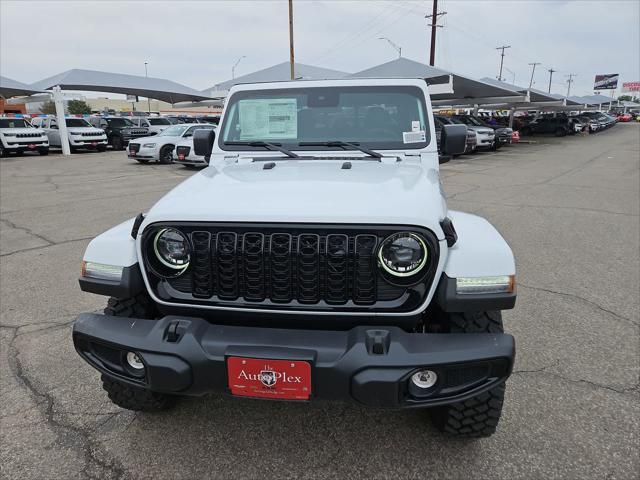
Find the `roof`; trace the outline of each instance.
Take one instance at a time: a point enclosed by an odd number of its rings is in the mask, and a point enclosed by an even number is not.
[[[141,96],[156,99],[170,103],[174,103],[182,101],[194,101],[208,99],[206,95],[194,89],[169,80],[157,78],[88,70],[72,69],[34,83],[32,87],[38,89],[51,89],[58,84],[62,89],[73,90],[107,92]]]
[[[5,98],[9,98],[17,96],[26,96],[38,93],[42,93],[42,90],[35,89],[31,86],[3,76],[0,76],[0,96]]]
[[[453,81],[453,93],[435,93],[430,96],[435,100],[452,100],[459,101],[464,100],[470,104],[474,98],[482,103],[488,97],[521,97],[520,92],[511,88],[493,85],[489,83],[446,70],[430,66],[402,57],[353,74],[349,77],[368,78],[419,78],[436,80],[439,84],[441,78],[450,76]]]
[[[583,101],[585,103],[592,105],[598,105],[613,102],[617,102],[617,99],[603,95],[597,94],[599,95],[591,95],[580,97]]]
[[[522,93],[527,93],[528,91],[530,101],[533,103],[550,102],[562,100],[562,97],[554,94],[549,93],[536,89],[519,86],[488,77],[485,77],[480,80],[498,86],[515,90]]]
[[[290,75],[290,62],[284,62],[279,64],[225,81],[215,85],[204,91],[217,90],[228,90],[234,85],[242,83],[252,83],[282,81],[291,80]],[[294,70],[296,79],[311,79],[316,80],[342,78],[350,74],[345,72],[298,63],[294,63]]]

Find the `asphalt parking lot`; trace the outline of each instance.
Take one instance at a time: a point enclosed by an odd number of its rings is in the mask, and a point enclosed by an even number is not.
[[[7,158],[0,162],[1,278],[0,421],[0,461],[2,478],[355,478],[393,478],[636,479],[640,470],[639,346],[640,156],[640,124],[621,124],[610,130],[586,137],[537,137],[536,142],[454,160],[441,168],[450,207],[486,216],[508,240],[517,256],[519,295],[515,310],[504,313],[506,328],[516,336],[518,353],[514,376],[507,384],[507,396],[500,428],[492,438],[468,442],[447,438],[430,426],[426,413],[368,410],[353,405],[273,403],[232,399],[221,396],[185,399],[175,410],[160,414],[137,414],[112,406],[101,388],[98,374],[77,356],[70,341],[71,323],[78,312],[101,310],[106,298],[80,292],[77,283],[83,252],[91,237],[151,206],[166,191],[194,172],[177,165],[139,165],[117,152]]]

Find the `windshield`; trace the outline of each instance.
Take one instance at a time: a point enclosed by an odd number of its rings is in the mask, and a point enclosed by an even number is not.
[[[23,119],[13,118],[0,118],[0,128],[29,128],[32,126],[28,122]]]
[[[171,125],[171,122],[165,118],[149,118],[148,120],[149,124],[154,126],[163,125]]]
[[[181,124],[179,125],[175,125],[168,128],[159,133],[157,136],[181,136],[189,126],[190,125],[185,125]]]
[[[83,119],[75,118],[68,118],[64,120],[67,127],[91,127],[91,126],[88,122]]]
[[[123,118],[111,118],[107,120],[111,127],[131,127],[135,126],[129,119]]]
[[[340,86],[323,88],[300,88],[239,92],[232,95],[227,106],[219,143],[223,150],[265,149],[250,145],[227,145],[226,142],[267,142],[279,144],[288,149],[304,149],[319,150],[318,146],[300,146],[301,143],[322,142],[354,142],[364,147],[384,149],[405,149],[422,148],[429,143],[429,130],[424,96],[419,88],[407,86],[377,87]],[[322,148],[340,149],[340,147],[326,145]]]

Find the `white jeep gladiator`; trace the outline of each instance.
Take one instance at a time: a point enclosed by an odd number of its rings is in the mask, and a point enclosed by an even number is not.
[[[47,155],[49,152],[49,140],[44,130],[38,128],[34,128],[28,121],[23,118],[11,117],[0,117],[0,157],[4,157],[11,153],[19,155],[26,151],[36,151],[41,155]]]
[[[224,392],[233,396],[296,401],[333,400],[387,408],[429,408],[438,429],[467,438],[492,435],[500,418],[505,390],[515,357],[514,337],[503,332],[501,310],[513,308],[516,298],[514,256],[497,230],[481,217],[447,209],[439,174],[439,159],[427,83],[417,79],[356,79],[282,82],[240,85],[231,88],[218,129],[194,132],[194,154],[204,156],[210,165],[175,188],[148,210],[91,240],[82,261],[81,290],[110,297],[103,314],[81,313],[73,326],[73,341],[78,354],[101,373],[103,386],[113,403],[132,410],[156,410],[170,407],[179,396]],[[464,152],[466,125],[444,125],[441,134],[442,160]]]

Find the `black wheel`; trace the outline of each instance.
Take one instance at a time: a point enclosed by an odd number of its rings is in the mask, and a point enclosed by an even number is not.
[[[123,142],[121,138],[117,136],[113,136],[115,137],[112,137],[110,143],[114,150],[123,150],[124,146]]]
[[[460,437],[471,438],[489,437],[495,432],[500,419],[504,399],[505,387],[504,382],[490,390],[465,401],[435,408],[430,412],[433,423],[440,431]],[[446,315],[445,323],[450,333],[503,333],[503,326],[500,311],[488,311],[487,312],[451,313]]]
[[[7,156],[7,153],[5,149],[1,143],[0,144],[0,158],[3,158]]]
[[[105,375],[101,376],[103,388],[107,393],[110,400],[115,404],[122,408],[135,411],[145,411],[150,412],[166,410],[174,406],[176,398],[172,396],[155,392],[134,386],[112,379]]]
[[[158,411],[168,409],[174,405],[177,397],[156,392],[124,383],[102,375],[101,379],[104,389],[113,403],[123,408],[136,411]],[[121,317],[150,319],[157,318],[158,313],[154,303],[145,291],[135,297],[125,298],[110,297],[104,311],[106,315]]]
[[[171,145],[166,145],[161,148],[159,155],[159,163],[166,164],[172,163],[173,161],[172,152],[175,146]]]
[[[40,148],[42,149],[38,149],[38,151],[39,155],[44,156],[45,156],[49,154],[49,148]]]
[[[105,315],[132,318],[152,319],[157,317],[158,313],[155,305],[146,292],[130,298],[122,298],[110,297],[104,310]]]

